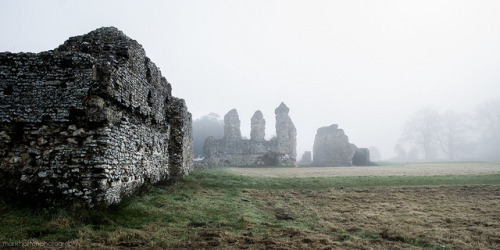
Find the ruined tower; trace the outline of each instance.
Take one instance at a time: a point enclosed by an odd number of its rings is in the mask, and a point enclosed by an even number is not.
[[[251,140],[256,141],[264,141],[265,139],[265,125],[266,123],[262,113],[259,109],[254,114],[251,119],[251,131],[250,136]]]
[[[277,152],[283,154],[289,154],[291,159],[296,159],[296,136],[297,134],[296,129],[288,114],[290,109],[282,102],[279,107],[275,109],[276,121],[277,146]],[[292,163],[296,165],[296,162]]]
[[[261,111],[256,111],[251,119],[251,138],[248,140],[241,138],[240,127],[240,122],[236,109],[230,111],[224,116],[225,128],[224,138],[220,139],[212,137],[208,137],[205,142],[204,148],[205,158],[203,161],[206,165],[213,166],[233,166],[256,165],[291,166],[296,166],[296,129],[288,115],[289,109],[283,102],[275,111],[276,117],[276,129],[277,137],[269,141],[265,140],[265,121]]]
[[[236,109],[233,109],[227,113],[224,117],[224,140],[227,141],[234,141],[239,140],[241,139],[240,122],[238,114]]]

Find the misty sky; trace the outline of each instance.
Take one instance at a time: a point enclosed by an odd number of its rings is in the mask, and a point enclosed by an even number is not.
[[[290,115],[298,131],[298,159],[304,150],[312,150],[315,132],[319,127],[338,124],[358,147],[378,146],[384,159],[392,157],[404,123],[414,112],[426,105],[434,107],[440,111],[471,112],[480,102],[500,96],[500,0],[404,1],[332,1],[253,0],[151,1],[82,1],[45,1],[0,0],[0,51],[23,52],[37,52],[54,49],[71,36],[81,35],[103,26],[114,26],[142,44],[147,54],[160,69],[172,86],[174,95],[185,99],[194,119],[215,112],[222,116],[234,107],[239,111],[243,135],[249,137],[250,119],[255,110],[262,110],[267,123],[267,138],[274,134],[274,109],[283,101],[290,107]]]

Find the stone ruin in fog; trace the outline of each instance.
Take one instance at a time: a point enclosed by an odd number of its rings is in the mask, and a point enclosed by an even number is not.
[[[311,151],[305,151],[302,156],[300,162],[303,164],[307,164],[312,163],[312,155]]]
[[[276,121],[276,132],[277,136],[269,141],[265,140],[265,121],[261,112],[257,110],[251,119],[251,130],[250,139],[241,139],[240,122],[236,109],[229,111],[224,117],[224,136],[221,140],[213,137],[208,137],[205,142],[204,149],[205,156],[203,163],[209,166],[234,166],[257,165],[282,166],[296,166],[296,129],[288,114],[290,109],[282,102],[279,107],[275,109]]]
[[[82,36],[72,37],[57,49],[39,53],[0,53],[0,192],[33,202],[37,201],[59,204],[107,205],[120,202],[123,198],[132,194],[144,185],[181,177],[193,169],[192,129],[191,116],[184,101],[171,95],[171,86],[146,55],[142,46],[114,27],[98,29]]]
[[[313,152],[313,166],[364,166],[375,165],[370,160],[369,150],[366,148],[359,148],[355,145],[350,143],[347,136],[342,129],[338,129],[337,123],[330,126],[319,128],[315,137]]]

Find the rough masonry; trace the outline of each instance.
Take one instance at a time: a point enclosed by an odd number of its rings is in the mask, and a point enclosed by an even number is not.
[[[257,110],[251,119],[251,128],[250,139],[242,139],[241,134],[239,117],[236,109],[229,111],[224,117],[224,136],[221,140],[214,137],[208,137],[205,142],[204,149],[205,157],[203,161],[207,166],[234,166],[257,165],[280,166],[296,166],[296,129],[288,114],[290,109],[282,102],[279,107],[275,109],[276,121],[276,132],[277,136],[269,141],[265,140],[265,121],[261,112]]]
[[[146,55],[141,45],[113,27],[98,29],[82,36],[73,37],[54,50],[38,53],[0,53],[0,191],[37,201],[53,204],[107,205],[119,202],[146,184],[156,183],[183,176],[192,170],[192,146],[191,116],[184,101],[172,96],[170,85],[155,65]]]
[[[313,149],[313,166],[365,166],[374,165],[370,160],[369,150],[366,148],[359,148],[349,142],[348,137],[341,128],[340,130],[337,124],[326,127],[322,127],[318,129],[315,138]]]

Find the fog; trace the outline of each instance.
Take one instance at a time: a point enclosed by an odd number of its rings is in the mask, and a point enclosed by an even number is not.
[[[0,51],[23,52],[37,52],[54,49],[71,36],[81,35],[103,26],[114,26],[142,44],[147,54],[173,86],[173,95],[185,99],[194,120],[213,112],[222,116],[234,107],[238,110],[243,136],[250,137],[250,118],[257,109],[262,111],[267,123],[266,133],[268,138],[274,134],[274,110],[283,100],[290,109],[290,115],[297,129],[298,157],[306,150],[312,150],[316,129],[337,123],[358,147],[378,146],[384,160],[395,156],[394,148],[401,136],[404,124],[413,114],[426,105],[441,111],[473,112],[477,105],[500,95],[500,1],[457,1],[255,1],[188,1],[13,1],[2,0],[0,4]]]

